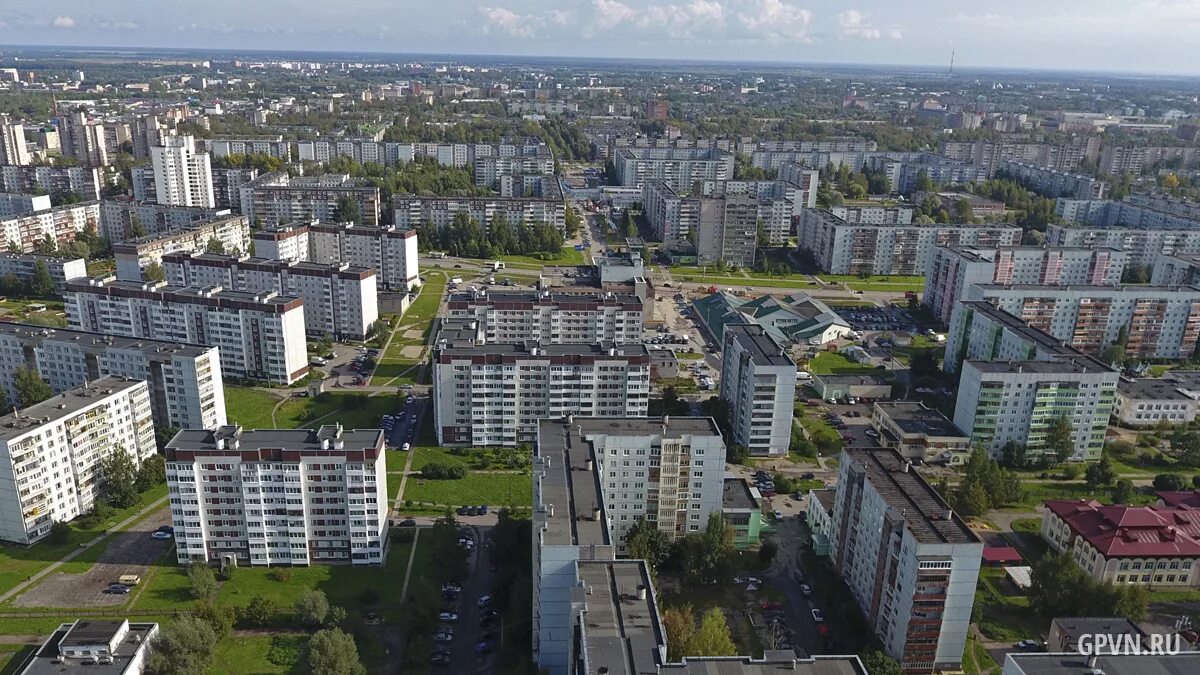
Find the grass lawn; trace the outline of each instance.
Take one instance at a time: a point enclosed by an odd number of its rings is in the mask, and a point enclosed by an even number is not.
[[[433,327],[434,320],[437,315],[447,283],[446,274],[439,272],[429,272],[418,296],[398,323],[397,331],[383,354],[371,379],[372,385],[387,385],[416,384],[420,360],[403,356],[405,348],[426,345]],[[418,329],[422,335],[418,338],[405,337],[404,333]]]
[[[824,281],[831,283],[843,283],[853,290],[903,291],[908,290],[920,291],[924,289],[925,280],[924,276],[878,275],[863,278],[856,275],[834,275],[820,274],[819,277]]]
[[[454,449],[439,447],[426,447],[422,446],[415,449],[412,470],[419,471],[429,464],[434,463],[452,466],[461,466],[468,469],[484,471],[488,470],[507,471],[528,469],[531,463],[529,451],[516,448],[466,448]]]
[[[803,289],[819,288],[818,284],[799,275],[795,279],[783,277],[755,276],[751,277],[708,274],[684,271],[678,272],[672,270],[672,277],[676,280],[693,283],[709,284],[721,287],[732,287],[736,289],[748,286],[752,288],[758,286],[770,288]]]
[[[268,429],[273,427],[271,412],[274,407],[279,401],[280,397],[262,390],[246,387],[225,385],[224,390],[228,420],[232,424],[239,424],[247,429]]]
[[[585,264],[585,251],[576,251],[573,246],[564,247],[558,256],[547,256],[543,259],[536,256],[516,255],[502,255],[498,259],[506,263],[521,267],[528,265],[539,268],[545,265],[580,265]],[[502,274],[504,270],[500,270],[497,274]]]
[[[966,675],[986,675],[998,666],[985,646],[973,639],[967,638],[963,658],[963,670]]]
[[[1026,481],[1022,482],[1022,499],[1018,505],[1032,508],[1040,505],[1047,500],[1073,500],[1094,498],[1106,504],[1113,502],[1112,495],[1114,488],[1100,488],[1092,490],[1083,482],[1067,482],[1059,481],[1048,483]],[[1132,501],[1132,505],[1145,505],[1154,503],[1156,496],[1146,491],[1136,490]]]
[[[1002,569],[986,567],[981,569],[977,586],[975,603],[980,609],[977,614],[980,618],[979,629],[987,639],[1010,642],[1037,637],[1044,628],[1044,624],[1030,607],[1028,597],[1016,594],[1008,585]]]
[[[819,414],[806,408],[798,408],[793,416],[808,433],[814,445],[826,456],[839,453],[844,445],[844,441],[838,432]]]
[[[663,378],[653,382],[661,389],[665,389],[668,387],[673,387],[677,393],[693,392],[697,391],[698,386],[695,380],[690,377],[680,377],[678,378]]]
[[[812,358],[808,365],[809,371],[816,375],[843,374],[859,374],[863,373],[884,374],[883,370],[877,369],[870,365],[859,364],[836,352],[822,351]]]
[[[212,665],[208,670],[209,675],[246,675],[300,673],[307,671],[307,644],[311,636],[307,633],[281,633],[266,635],[253,635],[226,638],[217,644]]]
[[[365,428],[378,428],[381,415],[397,412],[401,406],[399,398],[391,395],[369,396],[365,393],[330,391],[315,398],[295,397],[288,400],[280,408],[275,417],[278,428],[296,428],[340,422],[346,429]]]
[[[510,505],[529,507],[532,503],[532,479],[530,473],[486,473],[474,472],[461,479],[453,480],[428,480],[415,476],[410,476],[405,491],[404,499],[450,506],[485,504],[495,508]]]
[[[675,353],[676,358],[680,360],[697,360],[703,358],[703,354],[691,351],[682,351]]]

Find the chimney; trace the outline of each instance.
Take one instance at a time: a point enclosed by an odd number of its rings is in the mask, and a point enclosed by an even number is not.
[[[585,462],[585,467],[584,465],[585,470],[589,471],[589,472],[593,470],[594,466],[594,460],[590,457],[588,457]]]
[[[640,600],[645,600],[647,596],[647,587],[644,585],[639,585],[637,588],[637,598]]]
[[[592,511],[592,521],[599,522],[601,518],[601,510],[598,505],[594,505]]]
[[[946,521],[953,521],[954,513],[953,509],[947,509],[944,515]]]

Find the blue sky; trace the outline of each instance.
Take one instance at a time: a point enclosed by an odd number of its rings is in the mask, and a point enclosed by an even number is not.
[[[650,57],[897,64],[942,64],[954,48],[961,66],[1027,67],[1156,72],[1200,73],[1200,0],[1008,0],[1003,3],[953,0],[445,0],[434,2],[400,0],[6,0],[0,4],[0,44],[37,44],[337,50],[404,52]]]

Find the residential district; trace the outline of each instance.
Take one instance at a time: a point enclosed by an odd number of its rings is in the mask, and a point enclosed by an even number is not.
[[[1200,106],[1193,81],[1110,76],[681,65],[649,69],[585,63],[453,58],[426,60],[138,53],[4,48],[0,62],[0,508],[0,667],[4,673],[429,673],[895,675],[899,673],[1181,675],[1200,669]]]

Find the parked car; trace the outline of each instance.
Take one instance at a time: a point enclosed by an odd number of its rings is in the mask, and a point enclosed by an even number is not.
[[[459,617],[457,613],[451,612],[441,612],[439,615],[439,620],[441,621],[454,622],[458,621]]]
[[[812,590],[810,586],[806,584],[800,584],[800,590],[804,596],[809,597],[812,595]]]
[[[416,527],[416,520],[409,518],[400,521],[399,526],[402,527]]]
[[[818,623],[823,623],[824,619],[823,614],[820,609],[816,608],[811,609],[811,614],[814,621]]]
[[[450,633],[439,632],[434,635],[434,640],[437,642],[451,642],[453,639],[453,635],[454,634]]]
[[[151,534],[153,539],[160,540],[166,540],[172,538],[172,534],[168,532],[161,531],[157,531]]]
[[[488,641],[482,641],[477,643],[474,649],[476,653],[481,655],[490,653],[493,649],[493,644]]]
[[[492,597],[489,595],[485,595],[480,597],[477,601],[477,606],[481,608],[486,607],[490,605],[492,601]]]
[[[444,652],[433,653],[431,657],[431,664],[436,665],[449,665],[451,661],[451,654]]]
[[[123,584],[111,584],[102,592],[112,594],[128,594],[131,592],[131,588]]]
[[[456,584],[450,583],[444,583],[442,587],[443,592],[447,591],[457,593],[461,592],[461,586]]]

